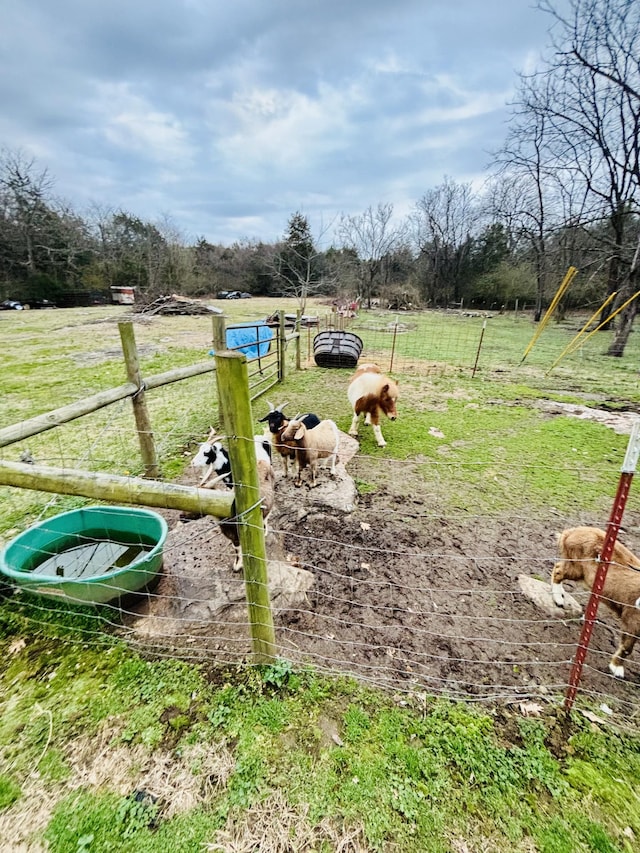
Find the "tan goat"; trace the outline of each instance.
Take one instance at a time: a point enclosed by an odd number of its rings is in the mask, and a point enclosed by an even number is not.
[[[640,636],[640,560],[620,542],[616,542],[608,569],[601,600],[621,619],[622,631],[620,642],[609,664],[609,669],[615,677],[624,678],[623,660],[630,654],[636,641]],[[558,535],[560,559],[553,567],[551,578],[552,598],[559,607],[564,605],[563,580],[581,580],[591,591],[605,540],[605,532],[597,528],[584,526],[566,529]]]
[[[337,426],[333,420],[324,419],[315,427],[309,430],[301,420],[292,419],[282,432],[281,440],[284,445],[292,448],[295,452],[297,467],[297,476],[293,485],[302,486],[302,470],[308,465],[311,470],[312,486],[316,486],[319,461],[324,459],[330,468],[331,475],[335,477],[336,465],[338,461],[339,433]]]

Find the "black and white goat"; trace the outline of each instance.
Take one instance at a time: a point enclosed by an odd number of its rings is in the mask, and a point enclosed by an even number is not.
[[[269,400],[267,402],[270,408],[269,413],[264,417],[260,419],[260,423],[267,423],[268,429],[273,437],[273,445],[282,458],[285,476],[288,477],[288,466],[289,460],[295,460],[295,450],[282,442],[282,434],[291,419],[284,415],[283,410],[288,404],[287,402],[283,403],[276,407]],[[302,414],[296,415],[296,419],[302,422],[308,430],[320,425],[320,418],[313,413]]]
[[[215,429],[211,427],[209,436],[206,442],[202,443],[191,462],[191,467],[200,473],[201,477],[198,487],[203,488],[211,488],[221,482],[230,489],[234,486],[229,455],[227,450],[222,443],[224,436],[217,436]],[[257,459],[267,460],[271,465],[271,442],[266,435],[254,435]]]
[[[222,445],[221,436],[216,436],[215,428],[211,427],[209,436],[206,442],[202,443],[191,462],[191,468],[200,473],[200,480],[197,487],[203,488],[212,487],[217,482],[221,482],[229,488],[233,486],[230,461],[227,451]]]
[[[223,484],[228,488],[233,488],[234,483],[228,451],[222,444],[223,436],[217,436],[212,428],[208,440],[201,445],[191,464],[194,469],[205,468],[204,472],[199,484],[199,488],[215,488]],[[271,442],[263,435],[254,435],[262,513],[266,536],[268,532],[268,517],[273,507],[275,479],[271,459]],[[243,567],[243,559],[237,521],[235,500],[232,507],[233,516],[220,521],[221,532],[231,541],[234,546],[236,553],[233,569],[239,572]]]

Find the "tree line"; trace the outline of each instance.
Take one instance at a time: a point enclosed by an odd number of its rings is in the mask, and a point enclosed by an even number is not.
[[[50,174],[19,152],[4,149],[0,156],[0,292],[3,298],[48,298],[62,305],[70,298],[108,297],[110,286],[134,286],[143,300],[174,292],[195,296],[235,290],[266,296],[295,295],[303,309],[309,295],[323,294],[396,308],[466,306],[470,309],[530,308],[539,320],[570,265],[581,271],[562,301],[560,311],[576,306],[600,311],[603,327],[617,329],[608,354],[621,356],[636,315],[640,242],[640,4],[631,0],[568,0],[559,11],[551,0],[538,0],[539,13],[547,15],[551,26],[548,53],[536,73],[520,75],[504,145],[493,153],[485,184],[479,189],[448,177],[418,198],[407,216],[398,219],[391,204],[378,203],[357,214],[342,214],[318,234],[301,211],[293,211],[278,242],[245,239],[228,245],[186,240],[168,217],[150,223],[127,211],[95,207],[81,215],[55,196]]]

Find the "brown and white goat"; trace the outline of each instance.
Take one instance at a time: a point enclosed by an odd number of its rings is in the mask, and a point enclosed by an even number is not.
[[[282,458],[285,477],[288,477],[288,462],[295,460],[295,449],[288,445],[282,443],[282,434],[290,420],[282,411],[289,403],[283,403],[276,407],[271,402],[267,401],[270,408],[269,414],[259,420],[260,424],[266,422],[269,432],[272,437],[273,446]],[[297,415],[296,419],[302,421],[309,430],[320,424],[320,418],[311,412],[303,415]]]
[[[315,488],[319,461],[326,458],[331,471],[331,475],[335,475],[335,467],[338,460],[339,433],[336,423],[331,420],[323,420],[315,427],[309,430],[301,420],[292,419],[283,431],[281,439],[284,443],[295,451],[297,467],[297,476],[294,482],[296,486],[302,485],[301,473],[304,468],[309,466],[311,470],[312,484]]]
[[[354,412],[349,434],[357,438],[360,414],[365,414],[365,423],[371,424],[378,446],[383,447],[387,444],[383,437],[380,425],[380,418],[383,413],[391,420],[395,420],[397,416],[396,404],[399,394],[398,383],[382,374],[377,364],[364,364],[358,368],[350,381],[347,392],[348,399]]]
[[[640,560],[623,544],[616,542],[608,569],[602,593],[602,601],[620,618],[622,629],[620,642],[609,664],[609,669],[615,677],[624,678],[623,661],[631,652],[640,634]],[[583,526],[565,529],[558,536],[559,553],[561,558],[553,567],[551,578],[552,598],[559,607],[564,605],[563,580],[580,580],[591,590],[594,582],[605,540],[605,532],[598,528]]]

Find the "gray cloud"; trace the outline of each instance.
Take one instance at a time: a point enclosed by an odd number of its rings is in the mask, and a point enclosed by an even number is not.
[[[234,4],[210,0],[114,0],[107,5],[77,0],[5,0],[0,38],[0,146],[32,155],[56,180],[56,191],[81,211],[93,203],[124,209],[150,220],[169,214],[189,239],[199,234],[223,243],[250,236],[270,241],[283,233],[290,214],[301,208],[313,221],[328,221],[339,212],[357,213],[379,202],[393,202],[401,212],[447,176],[459,181],[480,180],[492,150],[499,146],[506,132],[507,103],[517,82],[517,71],[531,64],[546,46],[549,19],[524,0],[430,0],[355,0],[346,4],[343,0],[235,0]]]

